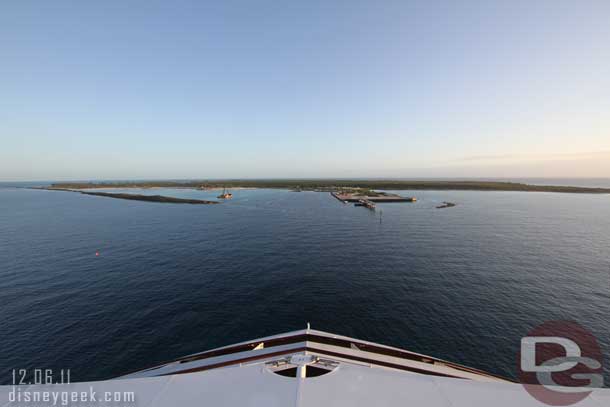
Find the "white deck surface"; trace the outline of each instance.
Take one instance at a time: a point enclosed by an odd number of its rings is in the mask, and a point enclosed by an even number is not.
[[[514,407],[545,406],[532,398],[519,384],[478,382],[469,380],[436,377],[384,368],[376,368],[343,362],[335,371],[322,376],[302,379],[280,376],[270,372],[261,361],[250,365],[228,367],[193,373],[157,377],[76,383],[68,385],[38,386],[20,386],[21,393],[39,391],[59,392],[64,391],[89,391],[91,387],[101,399],[104,392],[135,392],[135,402],[109,403],[99,400],[94,403],[73,403],[82,406],[233,406],[266,406],[270,407],[305,406],[315,407],[324,406],[405,406],[481,407],[498,406]],[[600,389],[575,406],[584,407],[610,407],[610,389]],[[54,402],[42,403],[10,402],[9,396],[14,386],[0,386],[0,406],[52,406]]]

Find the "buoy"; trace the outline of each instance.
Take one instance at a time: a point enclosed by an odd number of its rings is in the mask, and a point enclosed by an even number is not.
[[[95,254],[95,256],[99,256],[99,251],[96,251]]]

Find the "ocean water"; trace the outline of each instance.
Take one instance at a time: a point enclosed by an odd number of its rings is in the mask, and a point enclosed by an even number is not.
[[[0,189],[0,384],[11,384],[10,370],[21,368],[71,369],[73,381],[109,378],[188,354],[227,344],[305,327],[310,321],[313,328],[396,346],[515,378],[519,340],[537,325],[550,320],[574,320],[592,331],[604,350],[607,381],[610,364],[610,195],[448,191],[399,191],[419,198],[416,204],[379,204],[376,213],[339,202],[326,193],[273,190],[233,190],[235,198],[220,205],[184,205],[137,202],[63,192],[6,188]],[[149,189],[137,192],[206,199],[215,198],[219,191]],[[434,209],[442,200],[458,203],[453,209]]]

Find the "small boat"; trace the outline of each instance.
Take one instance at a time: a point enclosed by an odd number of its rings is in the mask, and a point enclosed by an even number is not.
[[[223,193],[218,196],[217,197],[217,198],[222,199],[230,199],[234,196],[232,194],[226,191],[226,188],[223,188]]]
[[[451,202],[446,202],[446,201],[439,205],[435,207],[438,209],[450,208],[456,206],[456,204]]]

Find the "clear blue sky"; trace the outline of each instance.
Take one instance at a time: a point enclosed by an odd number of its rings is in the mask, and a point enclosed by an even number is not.
[[[253,177],[610,176],[610,1],[279,1],[4,1],[0,6],[0,180]]]

